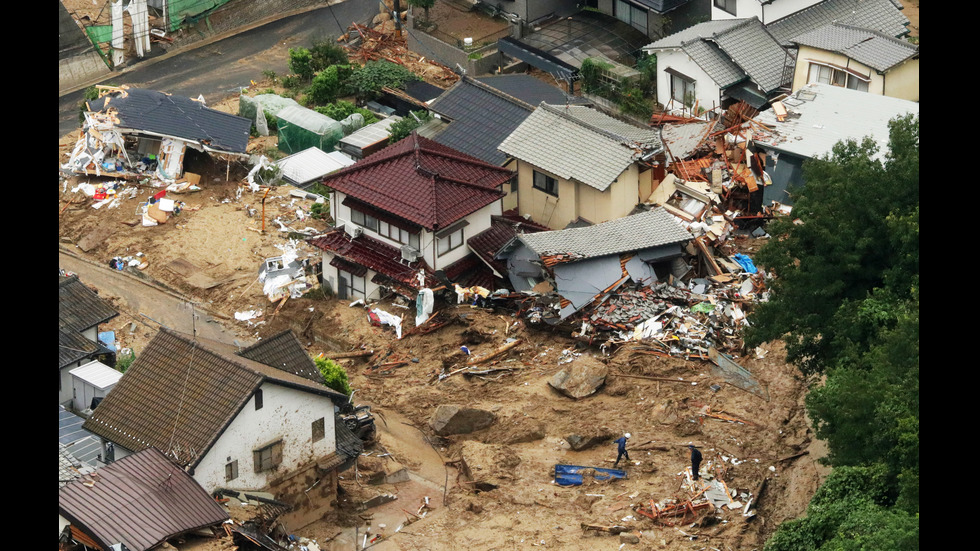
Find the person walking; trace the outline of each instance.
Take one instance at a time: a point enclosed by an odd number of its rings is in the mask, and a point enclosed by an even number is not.
[[[691,451],[691,462],[692,468],[693,480],[699,480],[700,476],[699,471],[700,464],[702,460],[702,453],[692,444],[688,444]]]
[[[626,449],[626,444],[628,440],[631,436],[630,433],[625,433],[623,437],[621,437],[614,442],[618,444],[618,453],[617,458],[614,464],[614,468],[617,466],[621,458],[625,457],[627,461],[630,461],[630,458]]]

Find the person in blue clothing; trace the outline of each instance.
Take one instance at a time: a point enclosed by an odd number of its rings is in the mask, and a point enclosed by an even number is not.
[[[618,444],[618,453],[617,458],[614,464],[614,469],[618,464],[619,462],[624,456],[627,461],[630,461],[630,458],[626,449],[626,444],[628,440],[631,436],[630,433],[625,433],[623,437],[621,437],[614,442]]]

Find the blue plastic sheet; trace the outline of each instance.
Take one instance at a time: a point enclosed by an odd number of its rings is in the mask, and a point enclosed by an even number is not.
[[[742,254],[737,254],[733,256],[733,260],[737,263],[748,273],[756,273],[757,271],[751,258],[746,255]]]
[[[99,332],[98,337],[99,341],[105,345],[111,352],[116,352],[115,340],[115,336],[114,331],[108,331],[104,332]]]
[[[622,470],[583,466],[555,464],[555,482],[562,486],[568,486],[581,485],[583,481],[582,471],[589,470],[594,470],[594,480],[603,481],[613,478],[627,478],[626,471]]]

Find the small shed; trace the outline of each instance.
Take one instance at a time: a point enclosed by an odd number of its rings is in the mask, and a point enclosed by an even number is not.
[[[340,150],[358,161],[387,146],[391,134],[390,129],[391,125],[400,120],[399,116],[393,116],[363,127],[340,140]]]
[[[73,390],[73,408],[78,411],[82,411],[86,409],[93,409],[93,400],[99,401],[107,395],[124,374],[98,361],[93,361],[73,369],[69,372],[72,378]]]
[[[291,154],[302,151],[310,147],[316,147],[327,152],[333,151],[336,145],[344,135],[342,125],[338,121],[310,109],[296,105],[282,108],[277,114],[278,138],[278,148],[285,153]]]
[[[343,153],[336,151],[326,152],[316,147],[312,147],[286,157],[276,162],[280,169],[284,180],[290,184],[302,189],[306,189],[325,176],[355,163],[353,159]]]

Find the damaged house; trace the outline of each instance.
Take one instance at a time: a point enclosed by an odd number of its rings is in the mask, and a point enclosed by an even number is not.
[[[59,524],[62,549],[76,549],[148,551],[162,545],[172,538],[203,529],[216,530],[229,519],[229,513],[178,464],[157,449],[150,447],[95,470],[77,471],[70,481],[59,489]]]
[[[561,229],[573,225],[597,224],[626,216],[650,195],[662,175],[654,158],[663,152],[658,129],[638,127],[618,120],[589,107],[573,105],[558,106],[542,103],[499,145],[499,150],[516,160],[518,196],[517,210],[522,217],[553,229]]]
[[[294,508],[288,513],[290,521],[301,525],[321,516],[335,497],[339,472],[353,465],[364,444],[345,426],[339,413],[350,403],[348,397],[325,386],[308,356],[296,353],[297,339],[271,338],[246,349],[161,329],[82,427],[103,440],[103,456],[107,462],[117,461],[152,447],[162,451],[210,493],[223,489],[272,492]],[[303,493],[313,486],[315,491]]]
[[[336,228],[308,241],[323,252],[323,283],[342,299],[376,300],[391,291],[413,300],[420,289],[434,287],[439,280],[434,274],[441,272],[449,279],[467,285],[481,283],[459,279],[472,279],[474,269],[483,267],[466,246],[467,239],[491,227],[491,216],[501,214],[502,188],[512,180],[514,173],[508,169],[492,165],[413,133],[399,142],[325,178],[322,183],[333,190],[330,201],[331,215],[336,222]]]
[[[249,119],[208,108],[202,98],[195,99],[140,88],[99,86],[99,98],[87,101],[81,136],[63,169],[79,174],[125,178],[142,178],[148,176],[162,181],[173,182],[184,175],[184,166],[193,155],[202,154],[214,159],[248,159],[246,151],[251,124]]]
[[[660,281],[684,276],[690,269],[682,258],[684,247],[693,236],[665,210],[658,208],[593,226],[518,235],[497,254],[497,258],[505,261],[509,280],[515,291],[548,294],[553,291],[560,300],[551,306],[554,311],[542,312],[542,320],[555,324],[588,307],[597,305],[629,282],[642,287],[648,287]]]

